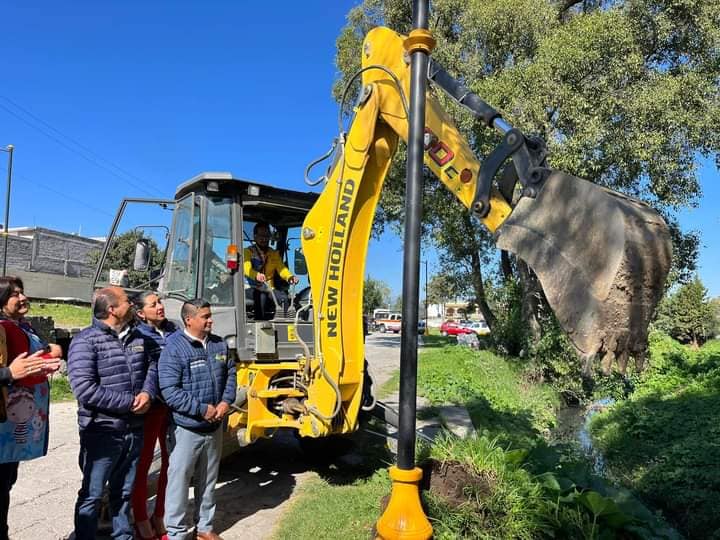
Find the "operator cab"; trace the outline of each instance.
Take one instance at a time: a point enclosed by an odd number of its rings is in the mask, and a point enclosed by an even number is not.
[[[303,352],[301,341],[311,347],[313,339],[309,284],[300,242],[303,220],[317,198],[317,194],[283,189],[235,178],[229,173],[207,172],[194,177],[178,187],[173,201],[135,199],[123,201],[98,265],[94,288],[117,283],[132,292],[153,288],[163,298],[168,318],[180,323],[180,309],[184,301],[200,296],[211,303],[213,314],[213,332],[225,338],[230,349],[235,349],[240,360],[289,360]],[[252,252],[254,229],[259,222],[270,225],[269,247],[276,251],[283,265],[300,280],[298,284],[291,285],[276,274],[272,276],[273,290],[244,276],[244,268],[252,265],[243,255]],[[136,218],[129,210],[131,203],[155,205],[166,209],[174,206],[171,223],[164,225],[146,225],[148,217]],[[128,252],[128,233],[135,244],[134,254],[118,257],[116,251]],[[148,215],[147,208],[141,214]]]

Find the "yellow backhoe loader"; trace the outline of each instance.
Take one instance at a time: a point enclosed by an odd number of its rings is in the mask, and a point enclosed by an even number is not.
[[[318,181],[321,194],[295,192],[237,179],[227,173],[205,173],[180,186],[173,200],[133,200],[174,208],[166,254],[154,270],[147,256],[147,241],[139,241],[134,269],[155,271],[157,291],[166,297],[166,313],[177,320],[183,300],[202,295],[214,304],[215,332],[223,336],[236,359],[240,395],[228,427],[245,444],[271,435],[279,428],[291,428],[303,437],[320,437],[355,432],[362,408],[373,408],[365,369],[362,302],[366,254],[376,207],[399,138],[409,137],[410,52],[433,46],[428,31],[414,31],[408,39],[382,26],[367,33],[362,50],[361,93],[348,132],[340,134],[328,173]],[[617,357],[622,367],[630,354],[641,359],[647,345],[647,327],[663,291],[672,256],[668,230],[661,217],[644,203],[548,167],[544,142],[515,130],[492,108],[431,60],[426,75],[431,87],[427,90],[423,142],[424,162],[450,191],[494,234],[497,246],[524,259],[538,276],[549,303],[577,349],[586,359],[602,355],[607,363]],[[272,224],[273,244],[296,275],[307,276],[306,287],[281,302],[274,296],[271,316],[255,320],[251,289],[242,272],[243,247],[250,244],[254,224],[261,221]],[[499,146],[481,162],[435,98],[435,92],[445,91],[489,127],[503,135]],[[121,229],[122,213],[130,201],[124,201],[95,274],[97,287],[110,281],[113,243]],[[508,190],[503,195],[493,181],[508,162],[506,176],[516,175],[521,196],[512,207]],[[418,325],[416,321],[403,316],[403,324]],[[135,229],[139,236],[148,226],[138,224]]]

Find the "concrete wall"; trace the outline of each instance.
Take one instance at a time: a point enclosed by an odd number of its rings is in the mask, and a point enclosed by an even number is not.
[[[91,239],[38,227],[39,228],[11,229],[8,238],[8,259],[7,263],[8,273],[19,271],[39,272],[77,278],[91,278],[94,272],[94,267],[90,262],[90,253],[102,249],[102,242]],[[2,252],[0,248],[0,264],[2,264]]]
[[[7,273],[19,276],[23,280],[25,287],[25,293],[32,298],[69,298],[78,299],[89,303],[91,299],[91,278],[75,278],[52,274],[37,272],[10,270]]]
[[[28,270],[30,267],[30,263],[32,256],[32,240],[30,239],[12,236],[8,236],[8,248],[7,252],[8,260],[7,265],[8,273],[11,274],[11,270]],[[2,265],[3,250],[3,240],[0,236],[0,265]]]
[[[38,227],[11,229],[8,236],[7,265],[7,274],[21,276],[25,285],[25,291],[29,296],[37,298],[73,298],[89,302],[91,294],[90,289],[90,282],[94,273],[94,265],[90,264],[91,252],[101,250],[103,244],[99,241],[48,229]],[[0,265],[2,265],[2,237],[0,237]]]

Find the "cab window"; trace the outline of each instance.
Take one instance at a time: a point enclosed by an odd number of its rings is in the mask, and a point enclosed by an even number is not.
[[[227,268],[226,257],[227,248],[232,242],[232,213],[233,203],[232,199],[217,197],[208,197],[207,216],[207,224],[204,244],[205,250],[203,280],[204,292],[203,296],[214,305],[234,305],[232,272]]]
[[[167,285],[164,293],[177,293],[189,298],[196,296],[195,292],[197,274],[198,254],[198,246],[200,215],[198,204],[194,196],[190,194],[178,202],[173,226],[168,269]]]

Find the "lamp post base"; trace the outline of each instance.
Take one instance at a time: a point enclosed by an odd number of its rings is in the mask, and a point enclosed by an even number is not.
[[[376,525],[377,534],[377,540],[429,540],[432,535],[432,527],[423,510],[420,502],[419,483],[422,477],[422,470],[417,467],[411,470],[402,470],[393,465],[389,471],[393,484],[389,502],[385,510]]]

